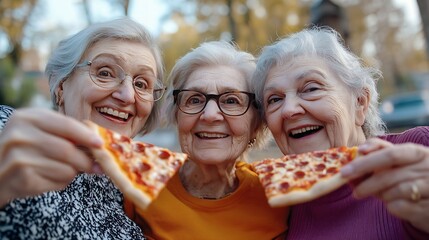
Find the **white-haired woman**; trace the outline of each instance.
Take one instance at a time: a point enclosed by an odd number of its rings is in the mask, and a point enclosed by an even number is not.
[[[263,144],[265,132],[254,101],[254,94],[250,92],[250,80],[255,68],[255,61],[252,55],[242,51],[226,42],[205,42],[178,60],[169,77],[170,89],[167,100],[166,113],[173,124],[177,125],[180,144],[183,152],[188,154],[189,158],[172,180],[168,182],[167,187],[146,211],[129,207],[128,215],[141,225],[145,234],[156,239],[274,239],[283,237],[287,229],[286,220],[289,208],[274,209],[269,207],[263,190],[255,173],[243,157],[250,147]]]
[[[357,180],[352,181],[354,189],[349,185],[313,201],[292,207],[289,223],[288,239],[429,239],[429,148],[421,145],[429,145],[429,127],[416,128],[399,135],[385,135],[384,126],[377,109],[378,97],[376,82],[381,76],[378,70],[363,65],[358,58],[343,46],[340,38],[335,31],[325,28],[313,28],[304,30],[282,39],[270,46],[264,47],[258,59],[256,72],[252,80],[252,86],[263,111],[263,116],[279,147],[284,154],[292,154],[343,146],[359,146],[360,152],[368,155],[360,157],[343,169],[342,173],[344,177]]]
[[[128,18],[124,18],[106,22],[94,24],[60,42],[48,61],[46,72],[48,77],[53,106],[58,112],[45,109],[18,109],[13,114],[0,135],[0,221],[0,237],[8,239],[139,239],[144,238],[140,228],[126,216],[123,210],[123,196],[105,175],[92,174],[97,168],[92,159],[81,150],[86,147],[100,147],[101,141],[81,120],[88,119],[102,126],[131,137],[151,131],[159,120],[159,100],[163,94],[163,64],[158,47],[148,32],[143,26]]]

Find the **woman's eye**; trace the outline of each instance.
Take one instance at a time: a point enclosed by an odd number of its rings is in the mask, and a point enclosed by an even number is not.
[[[303,87],[302,92],[306,93],[307,92],[313,92],[321,89],[321,86],[320,85],[313,82],[310,83],[304,86],[304,89]]]
[[[144,79],[140,78],[136,78],[134,81],[134,86],[140,89],[148,89],[149,87],[147,83]]]
[[[238,104],[239,102],[239,100],[235,98],[230,97],[226,99],[225,99],[224,103],[229,104]]]
[[[307,88],[303,91],[306,92],[311,92],[319,90],[319,88],[317,87],[309,87],[311,88]]]
[[[202,103],[203,101],[201,97],[194,96],[194,97],[187,98],[189,99],[185,102],[188,104],[189,104],[193,105]]]
[[[98,72],[97,76],[104,78],[112,78],[114,77],[112,71],[108,69],[100,69]]]
[[[274,103],[279,102],[277,101],[281,101],[281,98],[279,97],[273,97],[275,96],[268,98],[267,103],[269,104],[267,105]]]

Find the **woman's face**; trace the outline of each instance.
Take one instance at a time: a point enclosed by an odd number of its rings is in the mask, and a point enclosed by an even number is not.
[[[246,150],[249,140],[255,136],[254,132],[256,123],[256,110],[251,105],[246,113],[240,116],[229,116],[222,113],[214,100],[209,100],[203,111],[197,114],[190,115],[178,110],[177,117],[179,138],[182,151],[188,154],[190,159],[199,164],[226,164],[235,162],[240,155]],[[230,91],[248,91],[248,86],[244,77],[240,72],[233,68],[228,66],[210,66],[197,69],[189,77],[183,89],[191,90],[195,90],[205,94],[220,94]]]
[[[283,154],[300,153],[317,150],[323,150],[333,147],[357,145],[365,140],[361,126],[364,122],[364,116],[367,100],[359,101],[352,93],[342,80],[337,77],[324,62],[323,60],[317,57],[298,57],[286,66],[278,66],[270,69],[264,89],[263,102],[267,124]]]
[[[88,49],[81,62],[102,58],[106,61],[112,62],[120,66],[127,75],[125,80],[122,84],[115,88],[105,88],[98,86],[91,80],[89,72],[90,66],[77,67],[69,79],[65,80],[59,88],[58,96],[62,97],[64,104],[59,107],[60,111],[67,115],[75,118],[79,120],[88,119],[106,128],[111,129],[122,134],[133,138],[142,128],[151,112],[154,102],[142,100],[138,97],[133,87],[132,79],[140,75],[148,79],[156,79],[156,63],[152,54],[148,48],[139,43],[111,39],[98,42]]]

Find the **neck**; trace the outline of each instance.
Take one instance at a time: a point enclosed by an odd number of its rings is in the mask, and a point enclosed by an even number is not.
[[[210,199],[219,199],[224,197],[228,195],[237,189],[238,185],[238,180],[235,174],[235,163],[230,166],[204,165],[198,165],[191,161],[187,161],[180,170],[179,173],[181,181],[184,187],[191,195],[199,198]]]

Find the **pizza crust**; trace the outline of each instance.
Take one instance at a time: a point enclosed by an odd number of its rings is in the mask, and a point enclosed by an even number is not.
[[[133,183],[124,173],[112,154],[103,147],[99,149],[92,149],[92,152],[96,160],[100,165],[102,169],[111,179],[116,186],[120,189],[122,193],[133,201],[139,208],[146,209],[147,207],[152,201],[152,197],[144,192],[135,187]],[[98,126],[91,122],[85,121],[86,124],[94,130],[97,134],[101,136]]]
[[[293,205],[305,202],[310,201],[324,195],[337,189],[347,182],[347,179],[343,178],[339,172],[331,177],[324,179],[320,180],[316,183],[309,189],[303,189],[293,190],[290,192],[276,196],[274,196],[268,199],[269,205],[273,207],[279,207]]]

